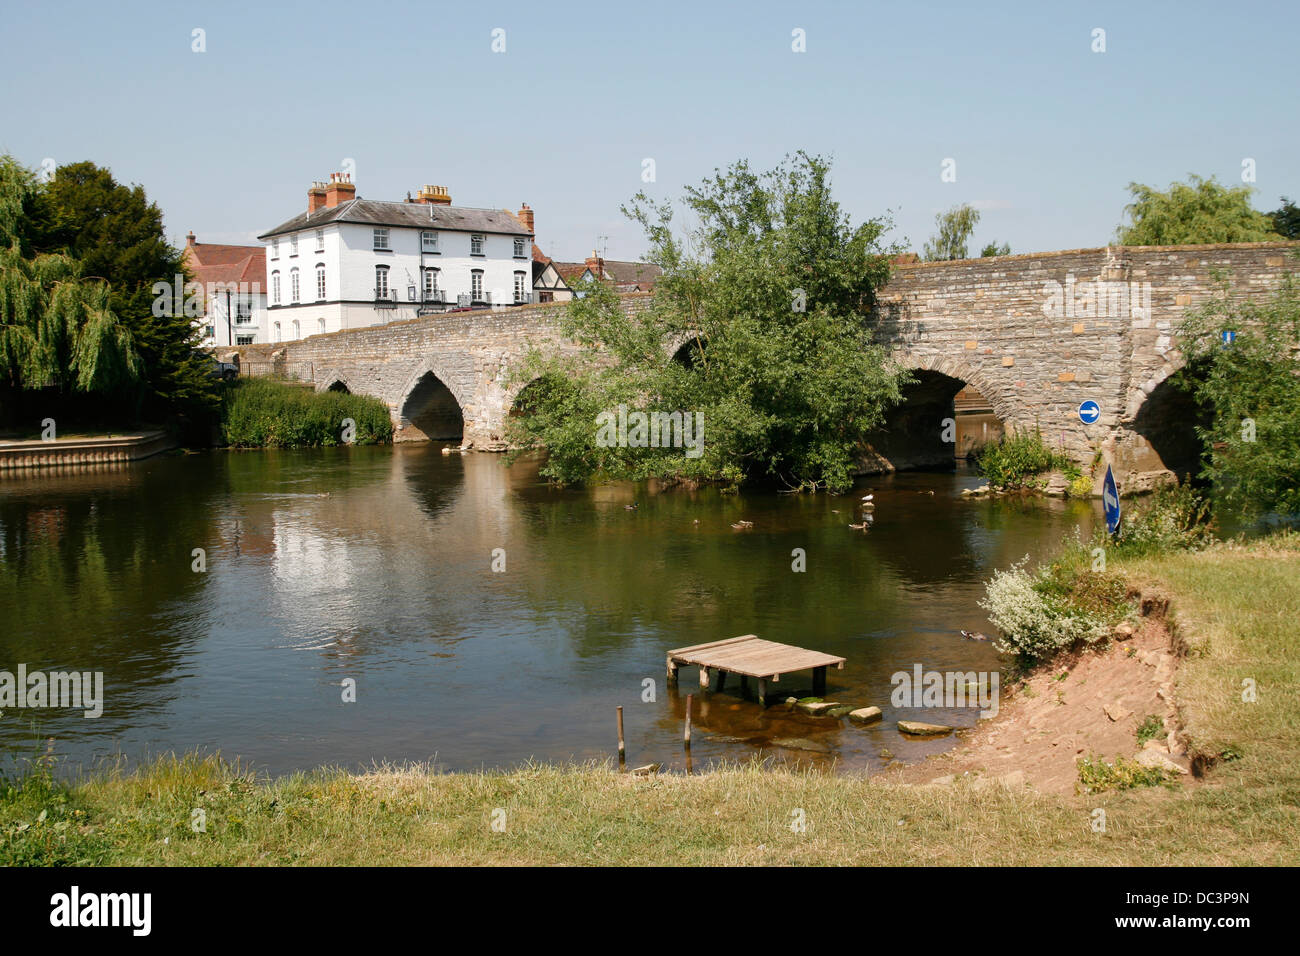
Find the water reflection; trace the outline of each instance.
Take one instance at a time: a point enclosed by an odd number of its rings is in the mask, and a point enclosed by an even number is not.
[[[667,649],[749,632],[846,656],[848,668],[830,675],[828,695],[852,704],[884,706],[886,720],[867,729],[758,706],[737,691],[696,697],[694,763],[761,754],[776,760],[879,767],[886,751],[911,760],[952,742],[904,740],[893,723],[908,716],[973,725],[975,711],[918,715],[889,708],[890,674],[913,667],[990,671],[997,663],[991,648],[961,640],[956,629],[988,626],[975,604],[988,573],[1029,553],[1043,557],[1094,516],[1091,506],[1060,502],[960,501],[968,475],[912,474],[875,479],[876,512],[869,532],[852,531],[858,494],[839,497],[668,491],[629,485],[562,491],[546,486],[529,460],[506,469],[495,456],[443,454],[437,444],[166,457],[103,474],[34,474],[0,484],[0,669],[72,667],[105,671],[107,702],[99,721],[57,712],[8,711],[0,720],[0,745],[27,752],[33,715],[75,765],[118,751],[133,759],[168,750],[218,749],[272,770],[435,758],[444,767],[467,768],[614,754],[616,705],[625,706],[629,762],[681,767],[685,690],[696,690],[693,670],[673,689],[662,680]],[[810,676],[794,674],[772,688],[774,699],[809,694]],[[195,547],[206,552],[206,572],[192,570]],[[343,702],[342,684],[356,683],[356,703]],[[806,556],[806,572],[792,570],[797,548]],[[653,681],[654,701],[642,701],[646,679]]]

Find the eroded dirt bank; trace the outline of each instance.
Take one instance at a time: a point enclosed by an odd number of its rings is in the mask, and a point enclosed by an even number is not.
[[[955,749],[906,767],[891,768],[876,779],[888,782],[944,786],[967,774],[982,784],[998,783],[1017,788],[1027,786],[1042,793],[1067,794],[1075,792],[1078,759],[1091,754],[1110,762],[1118,757],[1139,758],[1142,762],[1187,772],[1191,766],[1181,739],[1173,684],[1180,655],[1172,624],[1167,618],[1168,598],[1152,590],[1141,595],[1143,615],[1132,637],[1111,641],[1101,650],[1081,652],[1059,660],[1052,666],[1004,689],[998,715],[980,722]],[[1159,736],[1140,747],[1137,728],[1152,714],[1163,722]]]

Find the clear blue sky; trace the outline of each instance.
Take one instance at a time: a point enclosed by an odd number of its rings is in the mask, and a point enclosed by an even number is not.
[[[304,209],[307,184],[355,160],[359,196],[398,200],[424,182],[448,186],[457,205],[535,208],[539,244],[553,258],[580,259],[605,235],[610,258],[636,258],[646,243],[617,209],[641,187],[642,159],[654,158],[658,180],[644,188],[660,199],[743,156],[764,169],[798,148],[831,156],[837,197],[855,221],[894,210],[894,237],[920,249],[939,210],[970,201],[984,211],[974,241],[1008,240],[1016,253],[1101,245],[1113,236],[1132,180],[1163,186],[1192,172],[1238,184],[1243,157],[1257,161],[1256,207],[1270,211],[1284,194],[1300,201],[1300,126],[1297,122],[1296,46],[1300,13],[1297,3],[673,3],[589,4],[543,3],[98,3],[7,3],[0,24],[0,148],[30,166],[88,159],[111,168],[120,181],[142,184],[164,212],[168,235],[178,241],[190,228],[207,241],[242,242]],[[957,182],[940,182],[941,162],[956,159]],[[807,53],[791,52],[793,29],[806,30]],[[193,29],[206,30],[206,53],[191,52]],[[1091,52],[1095,27],[1106,30],[1106,53]],[[492,52],[492,29],[505,29],[506,52]]]

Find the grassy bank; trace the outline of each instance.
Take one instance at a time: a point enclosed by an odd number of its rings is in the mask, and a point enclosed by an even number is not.
[[[619,776],[607,766],[536,767],[500,772],[437,775],[420,768],[381,769],[362,775],[331,771],[267,781],[210,758],[166,759],[132,775],[108,774],[65,788],[42,770],[0,788],[0,864],[42,863],[275,865],[280,864],[1044,864],[1300,864],[1300,655],[1292,625],[1300,614],[1300,548],[1290,536],[1245,547],[1221,545],[1202,551],[1124,559],[1116,569],[1134,581],[1157,583],[1173,594],[1175,621],[1189,652],[1180,669],[1175,690],[1194,750],[1219,760],[1204,780],[1114,793],[1058,798],[967,783],[944,787],[904,787],[866,778],[737,767],[692,778]],[[1106,808],[1106,832],[1092,832],[1092,809]],[[1257,703],[1242,702],[1242,680],[1255,680]],[[196,807],[206,814],[206,833],[191,829]],[[490,826],[497,807],[505,811],[503,833]],[[806,832],[791,829],[796,810],[803,810]]]
[[[221,443],[233,447],[291,447],[348,444],[345,429],[349,418],[354,424],[353,444],[373,444],[391,441],[393,429],[388,410],[382,401],[371,397],[338,392],[315,392],[308,388],[264,379],[244,378],[223,389],[221,408]]]

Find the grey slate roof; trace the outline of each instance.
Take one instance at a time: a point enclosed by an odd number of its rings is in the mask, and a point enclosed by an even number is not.
[[[415,203],[354,199],[332,208],[322,208],[313,213],[304,212],[258,236],[262,239],[339,222],[405,227],[528,236],[532,234],[508,211]]]

